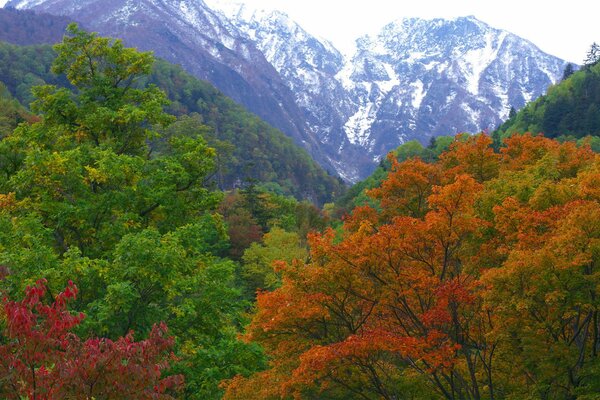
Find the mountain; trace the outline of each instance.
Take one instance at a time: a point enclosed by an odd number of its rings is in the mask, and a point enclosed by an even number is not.
[[[494,129],[507,117],[511,107],[517,109],[539,96],[562,75],[566,62],[546,54],[529,42],[505,31],[493,28],[473,17],[425,20],[415,18],[399,20],[385,26],[378,34],[359,38],[353,53],[343,56],[329,43],[311,36],[285,15],[277,12],[251,11],[245,6],[228,6],[222,10],[261,50],[291,88],[311,127],[340,174],[351,181],[364,177],[366,172],[390,150],[407,141],[415,139],[426,144],[432,136]]]
[[[161,57],[180,64],[193,75],[209,81],[226,94],[303,145],[320,164],[352,183],[368,175],[388,151],[413,138],[427,144],[432,136],[494,129],[506,118],[511,107],[519,108],[544,93],[547,87],[560,78],[566,62],[542,52],[531,43],[505,31],[493,28],[471,16],[447,20],[402,19],[386,25],[379,33],[357,39],[354,51],[343,55],[331,43],[313,36],[284,14],[276,11],[259,11],[221,1],[211,1],[212,8],[202,1],[182,0],[11,0],[6,5],[73,17],[88,27],[104,34],[123,38],[128,45],[154,50]]]
[[[345,84],[359,100],[357,112],[349,118],[346,127],[347,136],[364,147],[375,157],[407,140],[416,139],[425,142],[429,137],[460,132],[475,132],[496,127],[508,114],[511,107],[520,108],[540,95],[560,77],[566,63],[542,52],[529,42],[507,32],[489,26],[473,17],[465,17],[449,21],[440,19],[429,20],[406,19],[389,24],[376,36],[361,38],[357,43],[357,51],[340,76],[347,79]]]

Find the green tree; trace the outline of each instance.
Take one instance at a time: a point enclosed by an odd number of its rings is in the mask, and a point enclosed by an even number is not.
[[[250,295],[254,295],[257,290],[273,290],[280,286],[280,276],[274,267],[275,261],[283,261],[290,264],[295,260],[304,262],[309,254],[306,247],[301,245],[300,237],[297,233],[287,232],[281,228],[275,227],[269,233],[265,234],[261,243],[253,243],[244,253],[242,260],[242,265],[241,274],[245,282]]]
[[[586,66],[590,66],[594,65],[600,61],[600,45],[598,45],[595,41],[590,47],[590,48],[584,60],[584,65]]]
[[[574,67],[572,63],[567,63],[563,71],[562,80],[564,80],[571,76],[574,72]]]

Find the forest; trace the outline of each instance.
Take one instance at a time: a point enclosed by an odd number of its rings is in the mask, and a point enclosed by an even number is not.
[[[345,192],[341,184],[311,163],[306,153],[296,153],[290,140],[266,139],[280,134],[180,69],[71,24],[63,41],[52,48],[0,45],[0,52],[15,62],[0,64],[0,273],[0,398],[13,399],[474,399],[597,399],[600,386],[600,157],[595,151],[593,121],[546,136],[531,133],[549,111],[534,114],[532,104],[494,133],[438,137],[426,147],[410,141],[389,154],[372,177]],[[565,90],[575,97],[582,81],[598,74],[597,64],[576,72],[548,91],[549,102]],[[509,133],[508,124],[528,119],[533,124]],[[246,164],[247,178],[232,175]]]

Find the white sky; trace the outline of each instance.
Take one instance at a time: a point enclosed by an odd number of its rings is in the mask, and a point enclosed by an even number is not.
[[[277,9],[285,12],[310,33],[329,40],[342,50],[349,48],[355,39],[365,33],[375,33],[386,24],[396,19],[407,17],[419,17],[426,18],[443,17],[448,18],[472,15],[494,27],[504,29],[531,41],[543,51],[581,65],[587,52],[594,41],[600,43],[600,2],[589,0],[568,1],[512,0],[322,0],[236,0],[260,8]],[[221,0],[210,0],[214,4]]]
[[[310,33],[332,41],[342,51],[351,47],[355,39],[365,33],[375,33],[384,25],[396,19],[407,17],[419,17],[426,18],[443,17],[448,18],[472,15],[494,27],[504,29],[531,41],[545,52],[575,63],[581,64],[590,46],[594,41],[600,43],[600,17],[598,12],[599,4],[596,0],[561,1],[541,0],[355,0],[236,0],[260,8],[276,9],[286,12],[305,29]],[[230,0],[210,0],[211,4]],[[8,0],[0,0],[0,6],[4,5]]]

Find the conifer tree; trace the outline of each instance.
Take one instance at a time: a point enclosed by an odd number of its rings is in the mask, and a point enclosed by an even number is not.
[[[591,46],[584,60],[584,65],[588,67],[594,65],[600,61],[600,45],[598,45],[595,41]]]
[[[563,75],[561,80],[565,80],[574,73],[574,67],[572,63],[568,63],[565,67],[563,71]]]

